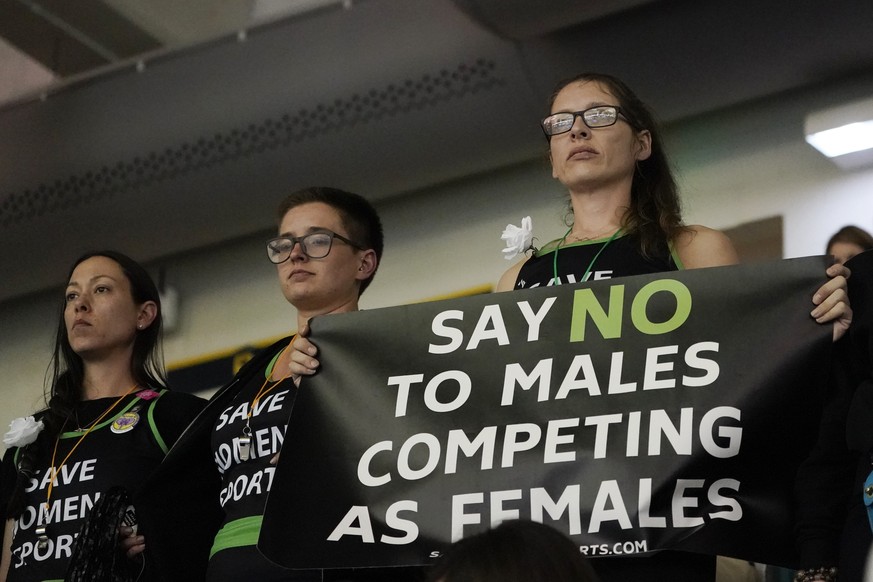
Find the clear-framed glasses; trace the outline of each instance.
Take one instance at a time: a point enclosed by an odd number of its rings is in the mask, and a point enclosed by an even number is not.
[[[575,121],[576,117],[581,117],[586,126],[590,128],[598,128],[607,127],[615,124],[621,115],[620,108],[616,106],[595,106],[583,111],[571,112],[559,112],[548,116],[541,121],[541,126],[546,136],[549,137],[570,131]]]
[[[291,256],[294,246],[299,242],[303,254],[312,259],[318,259],[326,257],[329,253],[334,239],[337,239],[359,250],[363,250],[362,246],[334,232],[325,230],[311,233],[300,237],[282,236],[269,240],[266,245],[268,257],[272,263],[277,264],[287,261]]]

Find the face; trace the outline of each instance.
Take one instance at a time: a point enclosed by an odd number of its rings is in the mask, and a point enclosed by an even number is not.
[[[636,131],[620,115],[619,120],[612,126],[590,129],[584,123],[581,118],[577,116],[571,131],[550,137],[550,155],[554,177],[571,190],[587,190],[604,187],[614,184],[626,184],[629,195],[636,162],[648,158],[651,153],[651,138],[648,130]],[[557,94],[550,113],[582,111],[598,105],[619,105],[618,100],[600,83],[592,81],[580,81],[566,86]]]
[[[106,357],[114,353],[124,353],[131,349],[139,326],[146,327],[151,324],[156,314],[156,305],[153,301],[138,305],[133,300],[130,283],[119,264],[107,257],[95,256],[85,260],[75,267],[66,289],[64,316],[68,339],[73,351],[85,360]]]
[[[289,259],[277,265],[278,275],[284,296],[302,314],[309,316],[357,309],[360,282],[369,277],[375,269],[375,253],[371,250],[362,251],[334,237],[328,256],[312,260],[304,254],[299,243],[295,244]],[[300,237],[313,232],[330,231],[354,241],[343,225],[340,215],[334,208],[324,203],[317,202],[303,204],[293,208],[286,213],[280,224],[279,235]]]
[[[848,260],[861,253],[864,249],[860,246],[856,244],[848,242],[834,242],[829,248],[828,253],[834,256],[838,264],[845,264]]]

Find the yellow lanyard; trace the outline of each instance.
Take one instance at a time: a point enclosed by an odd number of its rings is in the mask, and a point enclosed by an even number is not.
[[[121,396],[110,406],[88,427],[84,433],[77,441],[61,462],[59,466],[55,469],[55,461],[59,443],[63,430],[66,425],[66,419],[56,439],[52,455],[49,471],[51,471],[51,479],[48,485],[45,506],[46,516],[48,515],[50,503],[50,499],[54,483],[62,468],[76,449],[101,420],[107,416],[120,402],[137,388],[136,382],[125,394]]]
[[[270,393],[277,386],[291,375],[290,371],[278,380],[271,386],[267,389],[266,387],[270,380],[270,376],[272,376],[272,369],[266,377],[264,382],[251,402],[247,414],[247,422],[252,417],[253,411],[263,397]],[[276,364],[281,359],[285,352],[287,352],[296,336],[296,335],[291,338],[289,343],[280,353],[276,360]]]
[[[241,461],[248,461],[251,456],[251,437],[252,433],[250,425],[250,421],[254,411],[261,399],[267,395],[280,384],[293,374],[289,372],[285,375],[275,382],[267,389],[267,385],[270,381],[272,374],[272,369],[267,374],[264,382],[251,402],[248,408],[245,427],[243,427],[242,434],[237,440],[238,444],[238,453]],[[289,343],[280,353],[275,362],[276,364],[280,360],[285,352],[287,352],[296,336],[296,335],[291,338]]]

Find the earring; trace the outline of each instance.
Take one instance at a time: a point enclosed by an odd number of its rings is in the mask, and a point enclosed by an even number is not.
[[[143,323],[142,325],[141,323],[137,325],[137,329],[143,329]]]

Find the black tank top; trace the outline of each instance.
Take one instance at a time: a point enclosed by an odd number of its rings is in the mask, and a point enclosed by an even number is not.
[[[639,250],[639,238],[633,235],[622,235],[611,241],[607,238],[576,243],[560,247],[557,251],[557,272],[559,284],[580,283],[590,264],[591,270],[586,280],[590,281],[636,275],[656,273],[680,270],[676,260],[665,242],[661,248],[656,249],[652,256],[646,259]],[[553,285],[555,273],[555,242],[545,246],[547,250],[538,252],[522,266],[515,284],[515,289],[527,289],[545,285]]]

